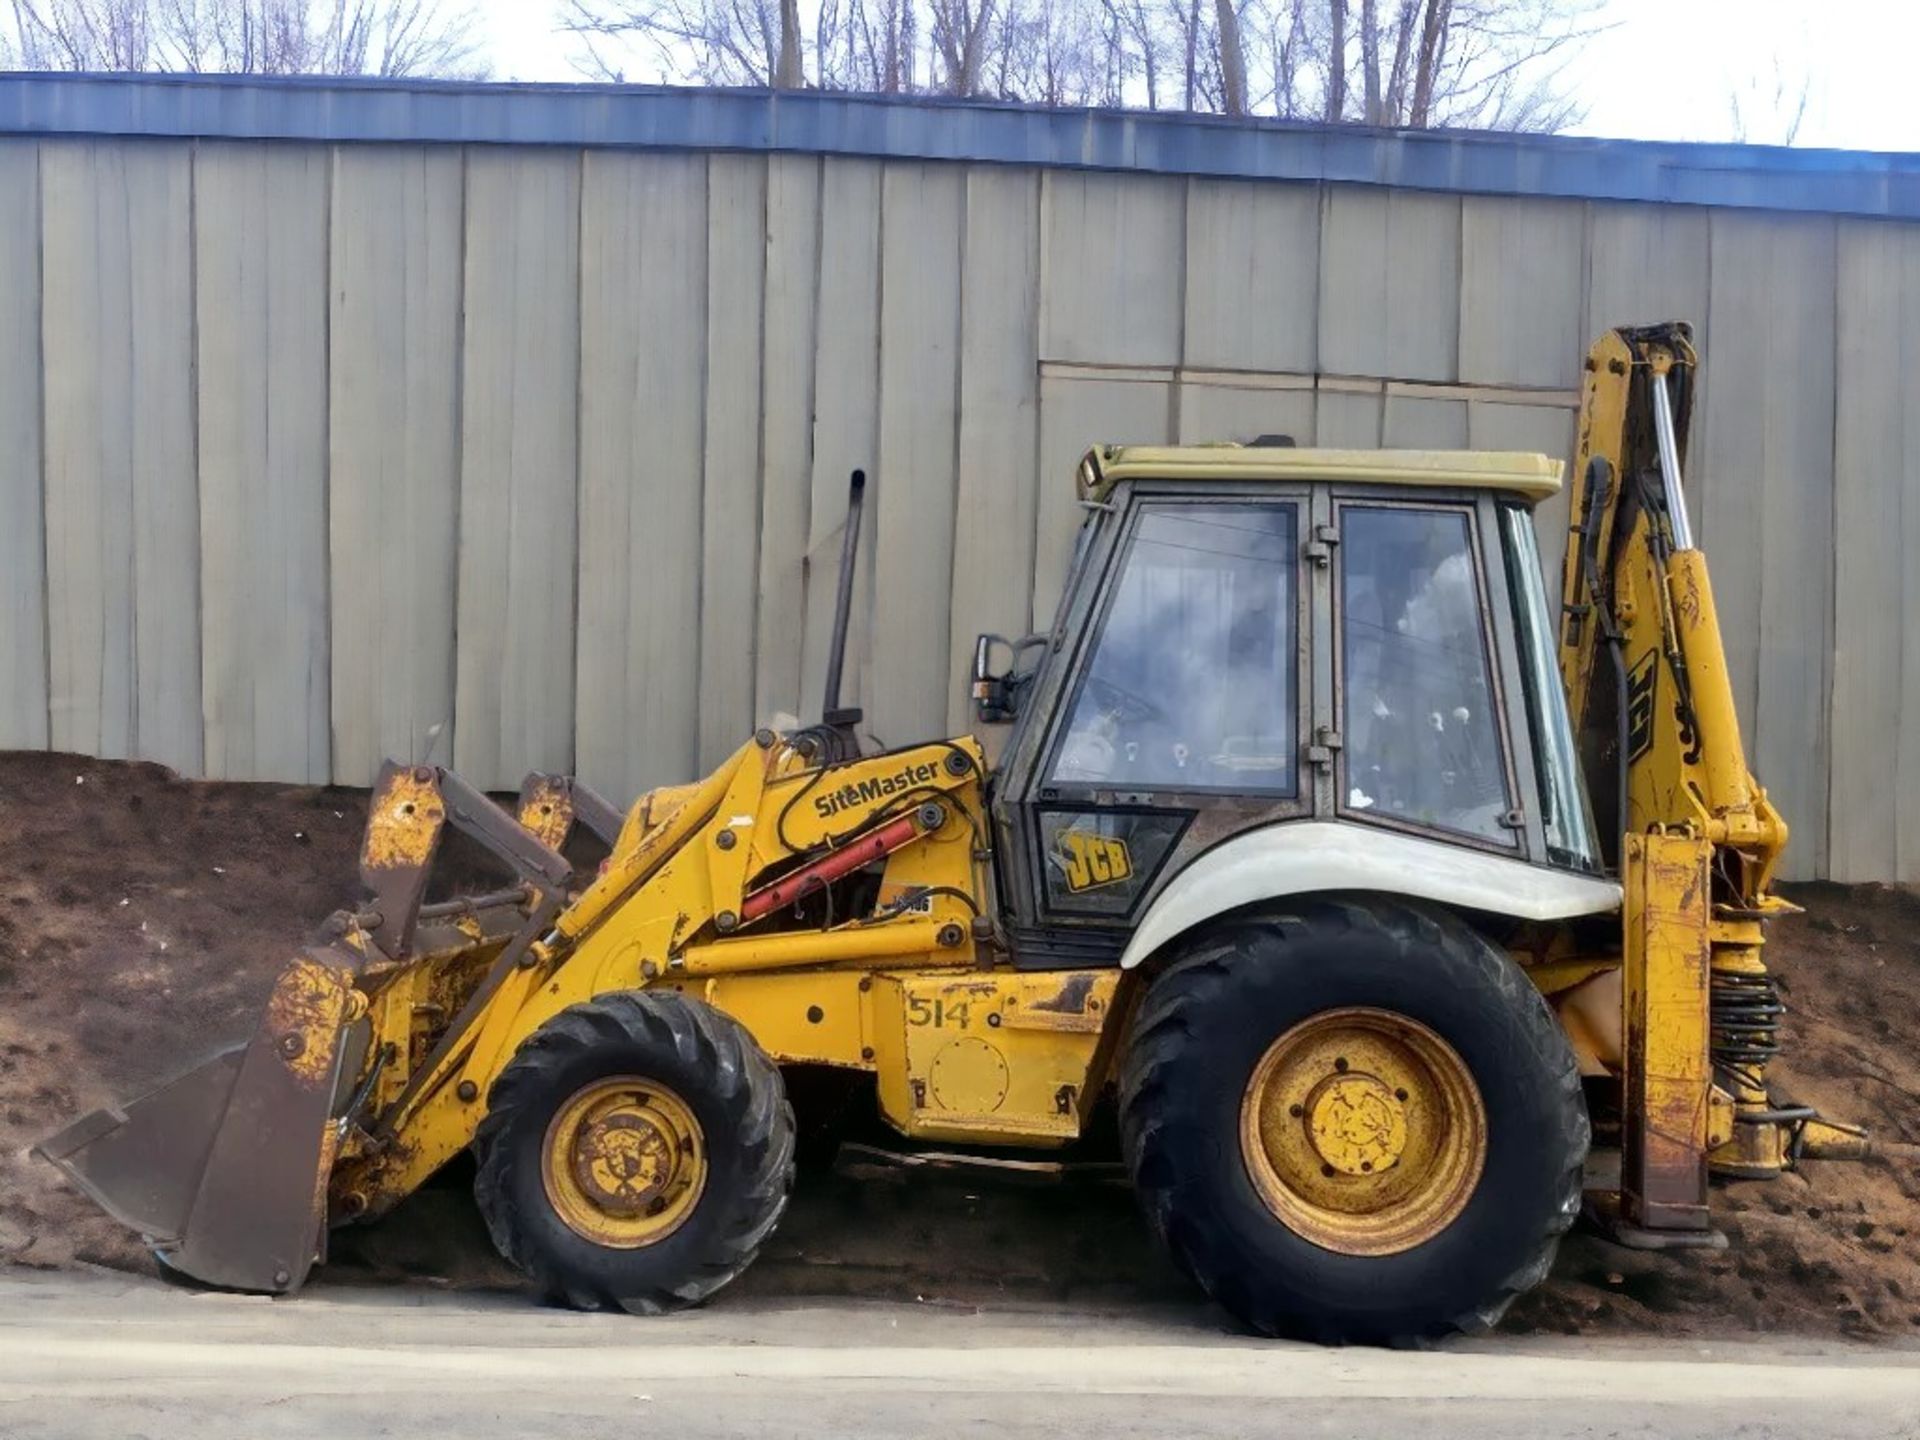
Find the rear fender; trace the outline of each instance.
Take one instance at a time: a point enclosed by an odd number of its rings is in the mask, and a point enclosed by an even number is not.
[[[1269,826],[1240,834],[1203,853],[1166,884],[1140,921],[1122,957],[1122,968],[1134,968],[1176,938],[1216,916],[1267,900],[1296,895],[1358,890],[1422,899],[1527,921],[1552,921],[1618,910],[1622,889],[1612,881],[1366,825],[1324,821],[1299,821]]]

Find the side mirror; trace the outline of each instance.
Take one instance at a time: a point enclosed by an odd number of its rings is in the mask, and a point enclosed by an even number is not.
[[[1021,694],[1035,677],[1032,669],[1021,671],[1019,667],[1023,655],[1046,644],[1047,636],[1030,635],[1016,642],[994,634],[983,634],[977,637],[971,677],[971,691],[978,720],[984,723],[1004,723],[1012,721],[1019,714]],[[998,673],[992,669],[995,647],[1005,648],[1009,655],[1007,667]]]

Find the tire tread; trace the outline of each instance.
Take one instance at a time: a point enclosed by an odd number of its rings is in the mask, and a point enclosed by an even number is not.
[[[748,1266],[785,1212],[793,1180],[794,1121],[776,1068],[741,1024],[717,1009],[673,991],[609,993],[561,1012],[527,1039],[491,1088],[488,1111],[473,1140],[478,1162],[474,1197],[496,1247],[507,1261],[573,1307],[653,1315],[697,1303],[717,1292]],[[610,1045],[630,1043],[672,1054],[711,1080],[709,1100],[727,1116],[746,1167],[735,1186],[725,1223],[685,1275],[622,1293],[605,1281],[589,1286],[561,1279],[514,1202],[522,1164],[538,1162],[537,1149],[511,1143],[516,1116],[550,1096],[560,1072],[584,1053]]]
[[[1559,1242],[1579,1212],[1590,1131],[1577,1064],[1561,1030],[1522,971],[1454,918],[1411,904],[1335,896],[1293,904],[1286,911],[1238,918],[1204,932],[1154,978],[1136,1016],[1121,1068],[1120,1093],[1123,1144],[1145,1217],[1178,1266],[1215,1300],[1263,1335],[1294,1334],[1336,1343],[1353,1338],[1281,1310],[1254,1293],[1227,1237],[1189,1211],[1187,1181],[1165,1149],[1171,1121],[1165,1111],[1200,1040],[1188,1018],[1229,990],[1249,948],[1266,951],[1255,964],[1286,963],[1286,952],[1307,936],[1371,934],[1402,947],[1433,951],[1438,963],[1479,972],[1497,991],[1497,1003],[1531,1020],[1526,1031],[1541,1073],[1552,1075],[1560,1150],[1567,1158],[1550,1211],[1527,1247],[1524,1259],[1478,1302],[1403,1332],[1370,1337],[1395,1345],[1424,1344],[1454,1334],[1479,1334],[1494,1326],[1516,1298],[1542,1281],[1551,1267]]]

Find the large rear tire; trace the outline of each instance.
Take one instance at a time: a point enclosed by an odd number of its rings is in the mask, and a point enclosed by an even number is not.
[[[701,1302],[746,1269],[785,1210],[793,1179],[794,1121],[776,1068],[740,1023],[698,1000],[663,991],[612,993],[563,1011],[530,1036],[495,1082],[477,1138],[476,1201],[500,1254],[534,1280],[547,1298],[581,1308],[655,1314]]]
[[[1123,1147],[1150,1225],[1202,1289],[1253,1330],[1335,1342],[1409,1344],[1490,1327],[1516,1296],[1542,1281],[1578,1208],[1589,1132],[1576,1061],[1557,1019],[1517,966],[1454,916],[1390,900],[1324,899],[1230,921],[1203,932],[1152,982],[1133,1027],[1121,1075]]]

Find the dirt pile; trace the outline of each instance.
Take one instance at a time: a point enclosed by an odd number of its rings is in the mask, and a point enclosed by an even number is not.
[[[0,754],[0,1264],[146,1266],[138,1240],[104,1217],[25,1148],[81,1112],[137,1092],[250,1029],[274,975],[315,923],[353,896],[364,793],[330,788],[184,783],[159,767],[54,755]],[[1724,1334],[1761,1330],[1920,1337],[1920,1081],[1909,1064],[1920,1038],[1920,896],[1882,887],[1809,886],[1791,893],[1810,913],[1778,924],[1768,956],[1786,983],[1792,1010],[1789,1056],[1774,1071],[1782,1093],[1865,1123],[1905,1153],[1861,1166],[1819,1165],[1771,1184],[1730,1184],[1716,1193],[1716,1212],[1733,1243],[1726,1252],[1657,1255],[1622,1250],[1586,1233],[1570,1236],[1550,1282],[1514,1308],[1508,1329],[1567,1333]],[[1092,1180],[1042,1185],[927,1169],[898,1172],[844,1159],[835,1173],[806,1175],[790,1215],[742,1286],[764,1294],[863,1294],[970,1304],[998,1296],[1177,1300],[1190,1293],[1150,1244],[1123,1186]],[[453,1169],[378,1226],[338,1234],[327,1282],[413,1277],[445,1283],[510,1285]]]

